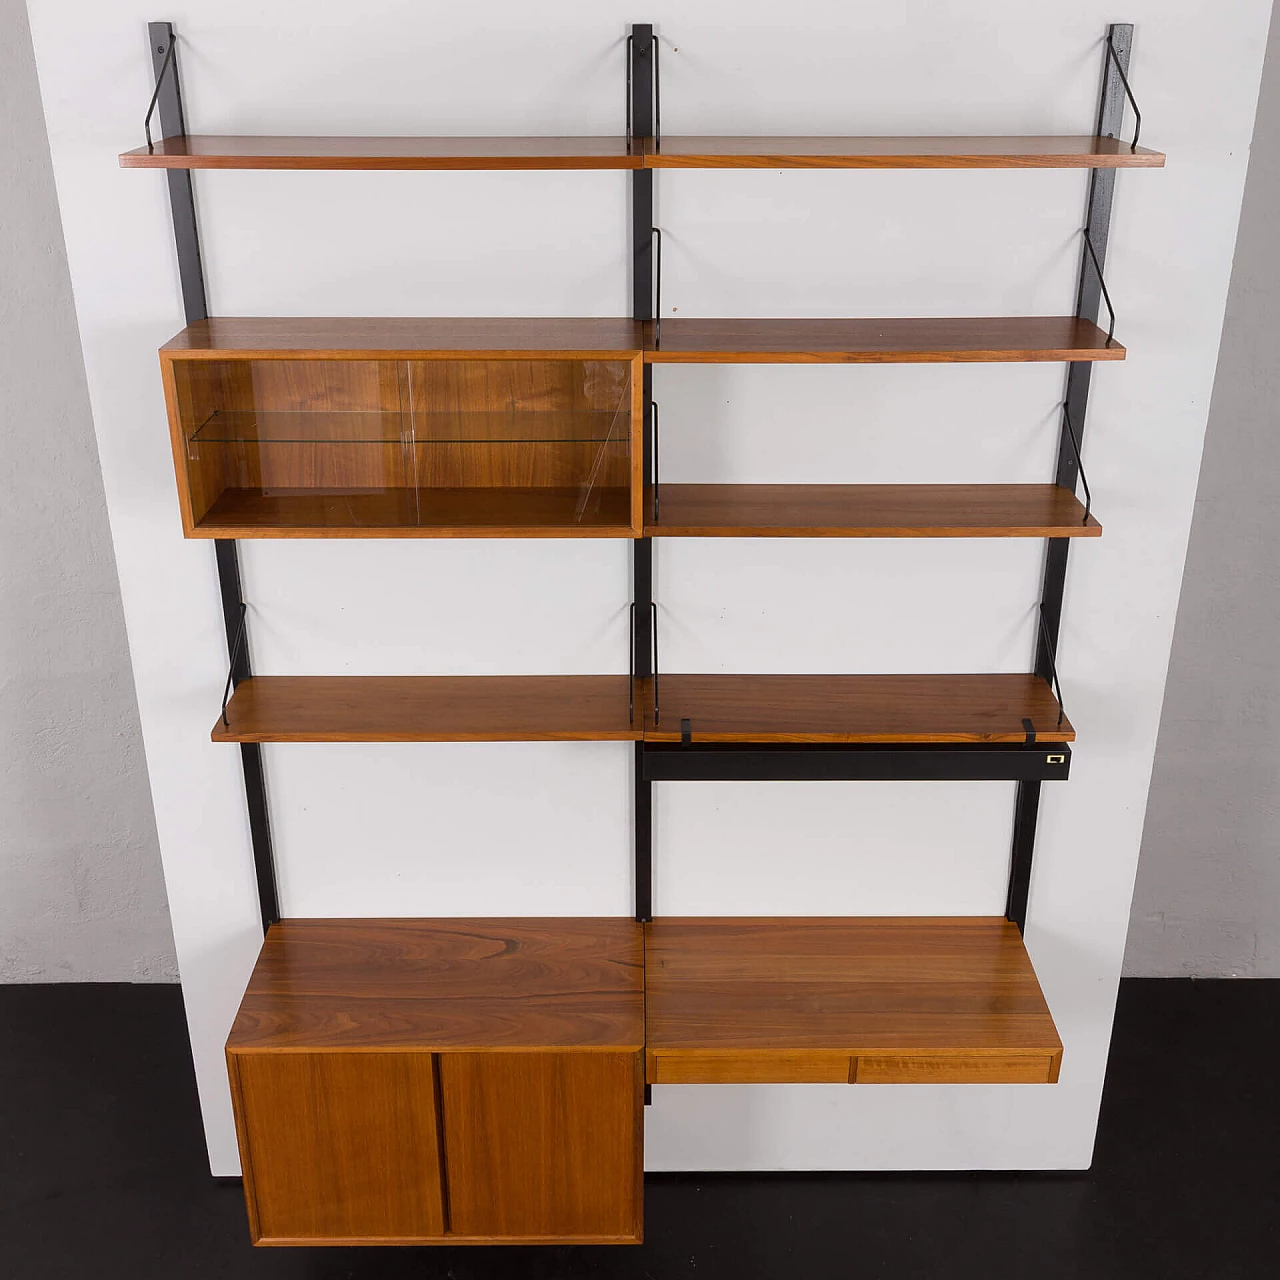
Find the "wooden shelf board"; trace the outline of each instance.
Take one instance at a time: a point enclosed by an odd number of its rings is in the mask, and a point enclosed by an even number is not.
[[[642,351],[648,363],[905,363],[1091,361],[1124,359],[1126,349],[1091,322],[1073,317],[1023,317],[751,319],[665,319],[658,340],[654,324],[616,318],[213,318],[189,325],[160,349],[166,357],[180,359],[490,359],[494,358],[631,359]]]
[[[363,919],[285,920],[270,927],[228,1041],[228,1051],[475,1050],[570,1049],[635,1050],[643,1046],[643,947],[640,924],[621,918],[539,919]]]
[[[1068,537],[1101,535],[1101,525],[1091,516],[1085,522],[1083,506],[1071,491],[1053,484],[995,485],[742,485],[664,484],[659,487],[658,517],[653,516],[653,491],[647,495],[646,536],[795,537]]]
[[[220,716],[211,734],[214,742],[380,742],[638,740],[642,721],[637,687],[636,725],[629,721],[629,677],[625,675],[583,675],[575,676],[255,676],[239,684],[227,706],[227,725]]]
[[[120,167],[184,169],[423,170],[473,170],[640,169],[643,165],[640,144],[632,145],[625,136],[575,137],[404,137],[189,135],[160,139],[151,150],[144,146],[119,155]]]
[[[660,721],[655,724],[648,686],[644,696],[646,741],[680,742],[682,718],[690,721],[693,742],[786,743],[1020,743],[1026,740],[1023,718],[1031,720],[1039,742],[1070,742],[1076,734],[1064,716],[1059,724],[1059,705],[1047,681],[1031,674],[851,675],[707,675],[662,673],[659,680]]]
[[[1056,1082],[1062,1047],[1018,930],[1004,918],[725,918],[658,918],[645,927],[647,1078],[652,1082]]]
[[[633,537],[629,491],[622,489],[600,489],[593,492],[579,517],[576,510],[581,497],[579,489],[478,487],[454,489],[389,489],[369,492],[265,491],[258,489],[227,489],[192,530],[192,536],[217,538],[418,537],[554,537]]]
[[[189,135],[170,137],[120,154],[120,167],[164,169],[405,170],[633,170],[643,168],[1103,168],[1164,166],[1164,154],[1115,139],[1089,136],[691,136],[629,141],[625,136],[533,137],[404,137]]]
[[[1124,359],[1126,349],[1091,322],[1073,317],[1024,317],[759,319],[662,319],[659,334],[653,322],[646,323],[644,360],[648,363],[909,363],[1091,361]]]
[[[215,317],[190,324],[161,348],[162,355],[178,359],[382,359],[395,360],[527,358],[624,360],[636,357],[643,345],[643,325],[624,318],[474,318],[383,318]]]
[[[664,135],[658,144],[651,140],[644,162],[646,168],[842,168],[871,169],[1006,168],[1087,168],[1162,167],[1165,155],[1115,139],[1091,136],[836,136],[674,137]]]

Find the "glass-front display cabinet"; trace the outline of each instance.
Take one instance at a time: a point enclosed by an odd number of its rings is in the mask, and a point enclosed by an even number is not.
[[[640,359],[521,358],[461,359],[433,351],[395,359],[341,358],[287,351],[264,358],[189,356],[166,348],[161,352],[186,536],[229,538],[284,536],[638,536],[641,522]]]

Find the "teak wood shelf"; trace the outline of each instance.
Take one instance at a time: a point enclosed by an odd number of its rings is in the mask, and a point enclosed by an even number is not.
[[[709,168],[1105,168],[1163,166],[1165,156],[1145,148],[1133,149],[1113,138],[1091,136],[789,137],[665,137],[660,140],[616,137],[412,137],[193,135],[170,137],[120,154],[121,167],[177,169],[506,170]]]
[[[1126,358],[1103,277],[1117,169],[1162,167],[1164,155],[1137,145],[1142,122],[1128,82],[1132,26],[1107,29],[1098,113],[1091,135],[1041,137],[704,137],[663,134],[658,107],[658,44],[651,24],[635,24],[627,41],[627,133],[603,137],[275,137],[188,135],[171,25],[148,27],[155,90],[144,127],[149,145],[119,156],[122,167],[166,169],[186,326],[160,353],[184,535],[214,540],[230,665],[214,741],[239,743],[265,942],[226,1048],[252,1238],[259,1244],[637,1243],[642,1235],[643,1119],[652,1084],[1054,1084],[1063,1050],[1024,944],[1041,783],[1067,779],[1075,731],[1064,713],[1056,659],[1070,541],[1099,534],[1081,458],[1093,364]],[[631,741],[635,919],[282,920],[266,801],[263,743]],[[192,169],[617,170],[630,184],[630,318],[209,318]],[[655,173],[678,169],[1087,169],[1078,287],[1071,315],[1009,317],[662,318]],[[629,673],[617,676],[253,676],[236,540],[267,537],[627,537],[632,548]],[[685,674],[659,671],[652,539],[665,537],[1046,538],[1032,670],[997,674]],[[1018,784],[1004,918],[653,918],[654,781],[1014,781]],[[662,364],[1033,362],[1067,365],[1056,468],[1048,484],[662,484],[654,381]],[[1127,101],[1133,104],[1133,139],[1121,141]]]
[[[633,740],[680,742],[684,720],[691,740],[700,742],[775,743],[1024,743],[1030,729],[1041,742],[1070,742],[1075,736],[1048,684],[1034,675],[686,675],[668,672],[661,676],[659,721],[654,721],[652,679],[632,683],[627,676],[493,676],[363,677],[255,676],[240,682],[211,734],[219,742],[387,742]]]
[[[1126,349],[1090,321],[1071,317],[816,319],[664,319],[660,326],[646,325],[645,363],[927,363],[1100,361],[1125,359]]]
[[[1101,526],[1069,489],[1054,485],[814,485],[663,484],[650,491],[645,514],[644,535],[652,537],[1030,537],[1034,538],[1100,536]]]
[[[906,744],[1025,743],[1030,732],[1040,742],[1071,742],[1075,735],[1047,681],[1031,674],[957,675],[758,675],[662,673],[660,688],[660,716],[656,723],[651,702],[646,702],[645,741],[679,743],[684,735],[694,742],[749,743],[897,743]]]
[[[658,918],[645,927],[646,1070],[649,1083],[1052,1083],[1057,1081],[1062,1047],[1017,927],[1002,918],[799,918],[745,919],[730,918]]]
[[[213,741],[263,742],[395,742],[637,740],[641,736],[642,714],[630,714],[630,682],[627,675],[363,677],[254,676],[240,683],[213,729]]]

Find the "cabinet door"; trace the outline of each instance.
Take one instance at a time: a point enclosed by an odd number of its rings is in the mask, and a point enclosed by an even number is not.
[[[641,1053],[581,1052],[452,1053],[439,1055],[451,1228],[455,1236],[638,1242],[641,1237],[643,1079]]]
[[[228,1055],[251,1229],[255,1244],[391,1242],[439,1238],[445,1231],[433,1056],[428,1053],[366,1052],[247,1052]]]

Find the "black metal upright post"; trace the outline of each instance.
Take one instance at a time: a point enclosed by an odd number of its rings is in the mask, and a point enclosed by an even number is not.
[[[1097,323],[1103,296],[1102,271],[1106,260],[1116,169],[1095,167],[1090,173],[1075,315]],[[1018,782],[1006,916],[1021,930],[1025,929],[1041,785],[1038,780]],[[1038,626],[1034,672],[1048,681],[1052,677],[1061,621],[1070,538],[1055,538],[1048,542],[1040,604],[1042,625]],[[1091,362],[1072,362],[1068,368],[1055,479],[1056,483],[1074,492],[1080,477],[1079,450],[1082,446],[1093,366]],[[1126,93],[1125,84],[1132,44],[1133,24],[1111,24],[1103,47],[1103,73],[1096,132],[1098,136],[1119,137],[1122,131]]]
[[[189,170],[167,169],[167,175],[177,260],[186,321],[188,325],[209,318],[191,175]],[[241,755],[263,932],[280,918],[276,878],[267,806],[261,748],[257,743],[241,743]],[[214,543],[232,682],[237,686],[251,671],[247,633],[236,643],[245,619],[236,542],[221,538]],[[182,136],[186,133],[174,32],[170,22],[148,23],[148,38],[157,86],[155,105],[164,137]]]
[[[653,235],[654,219],[653,170],[643,169],[631,171],[632,268],[632,319],[641,322],[652,321],[654,276]],[[654,77],[656,49],[652,24],[634,24],[628,42],[628,117],[633,145],[641,148],[654,131]],[[636,920],[645,921],[652,919],[652,787],[644,767],[645,746],[642,741],[635,744],[634,790],[635,794],[634,879]],[[645,536],[633,540],[633,631],[634,675],[638,681],[654,676],[656,655],[653,650],[652,541]],[[652,392],[652,367],[646,363],[643,369],[642,427],[643,471],[647,488],[652,473],[654,420]],[[637,701],[636,716],[643,722],[649,703]]]

